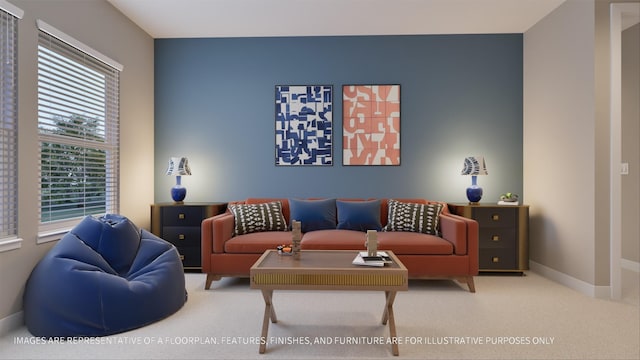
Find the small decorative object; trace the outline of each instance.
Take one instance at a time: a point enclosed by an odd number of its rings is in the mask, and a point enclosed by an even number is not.
[[[470,204],[478,204],[482,197],[483,189],[477,185],[477,175],[488,175],[485,161],[483,156],[473,156],[469,157],[466,157],[464,161],[464,166],[461,175],[472,175],[472,185],[466,189],[466,193]]]
[[[500,205],[517,205],[519,204],[518,199],[519,199],[518,195],[510,192],[506,192],[508,193],[505,193],[500,196],[500,201],[497,203]]]
[[[293,222],[292,220],[292,253],[294,257],[298,258],[300,253],[300,242],[302,237],[301,226],[301,222],[299,221],[294,220]]]
[[[377,256],[377,231],[375,230],[367,230],[366,237],[365,245],[367,249],[367,252],[368,256],[373,257]]]
[[[167,170],[166,175],[176,175],[176,184],[171,190],[171,195],[173,200],[177,203],[182,203],[186,195],[186,188],[181,185],[181,176],[186,175],[191,175],[191,171],[186,157],[171,157],[168,166]]]
[[[277,248],[278,254],[283,255],[292,255],[292,245],[278,245]]]

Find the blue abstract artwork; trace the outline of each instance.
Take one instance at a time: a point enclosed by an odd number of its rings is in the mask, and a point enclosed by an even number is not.
[[[332,135],[333,131],[332,122],[332,85],[300,85],[296,86],[286,85],[277,85],[275,91],[275,101],[276,105],[275,116],[275,164],[283,166],[298,165],[332,165]]]

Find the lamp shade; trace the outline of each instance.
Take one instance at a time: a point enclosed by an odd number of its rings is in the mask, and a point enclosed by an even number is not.
[[[485,161],[483,156],[472,156],[464,158],[464,165],[462,170],[461,175],[488,175]]]
[[[185,157],[171,157],[169,161],[168,167],[165,175],[174,175],[178,176],[187,175],[191,175],[191,171],[188,163],[188,159]]]

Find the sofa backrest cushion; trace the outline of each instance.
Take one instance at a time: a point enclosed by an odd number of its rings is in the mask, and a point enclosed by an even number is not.
[[[289,201],[287,198],[247,198],[245,201],[229,202],[229,205],[236,203],[254,204],[275,201],[280,201],[282,205],[282,212],[288,225],[291,223]],[[402,202],[424,204],[441,204],[443,205],[441,213],[445,214],[449,213],[446,203],[418,198],[395,198],[395,200]],[[386,226],[388,221],[388,198],[380,198],[380,220],[382,228]],[[353,198],[337,198],[337,200],[344,201],[364,201],[377,200],[374,198],[363,199]]]
[[[290,215],[291,222],[300,220],[302,233],[318,230],[335,229],[337,224],[336,221],[336,199],[311,200],[293,199],[289,199]]]
[[[346,229],[366,232],[368,230],[375,230],[379,231],[382,229],[381,218],[381,200],[353,201],[347,201],[338,199],[336,203],[338,223],[337,226],[338,229]]]

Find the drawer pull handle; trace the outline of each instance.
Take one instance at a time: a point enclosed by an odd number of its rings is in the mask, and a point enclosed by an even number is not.
[[[500,220],[500,216],[497,214],[493,214],[491,217],[492,220],[494,221],[498,221]]]
[[[184,213],[180,213],[178,216],[178,219],[185,219],[185,215]]]
[[[493,257],[492,258],[492,262],[495,263],[499,263],[500,261],[499,257],[495,256]]]
[[[185,257],[184,255],[180,255],[180,260],[183,261],[184,261]]]
[[[178,237],[179,240],[183,240],[185,239],[185,235],[183,234],[179,234]]]
[[[491,238],[492,241],[496,242],[500,241],[500,239],[499,235],[493,235]]]

